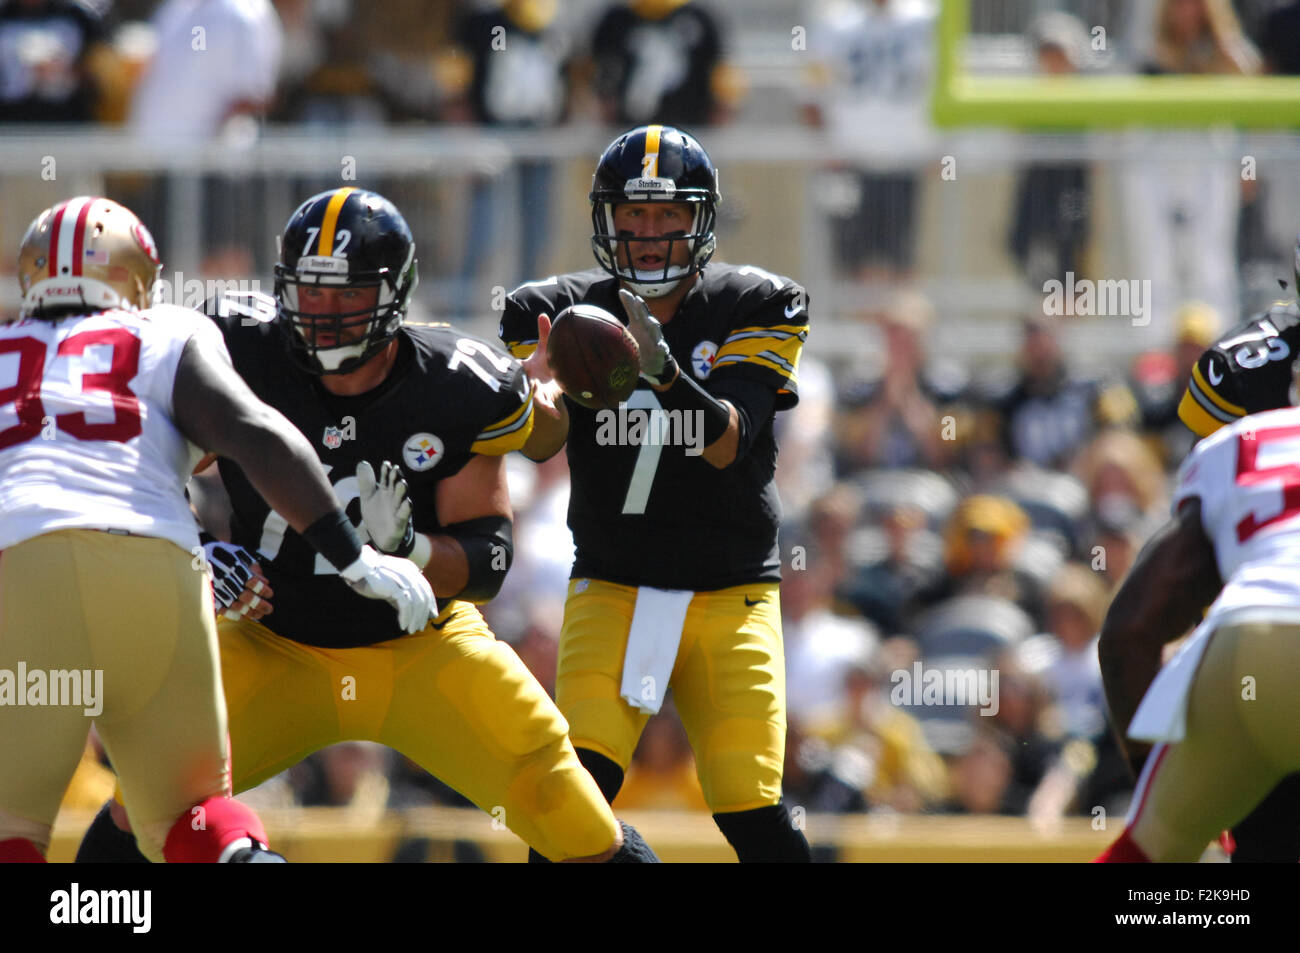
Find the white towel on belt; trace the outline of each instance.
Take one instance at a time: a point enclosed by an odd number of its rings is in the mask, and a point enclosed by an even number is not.
[[[1129,726],[1128,736],[1135,740],[1176,743],[1184,740],[1186,733],[1186,715],[1192,683],[1211,636],[1222,620],[1204,621],[1188,640],[1159,672],[1146,693]]]
[[[621,697],[633,707],[652,715],[660,710],[676,659],[687,611],[695,592],[687,590],[667,590],[639,586],[626,648],[621,687]]]

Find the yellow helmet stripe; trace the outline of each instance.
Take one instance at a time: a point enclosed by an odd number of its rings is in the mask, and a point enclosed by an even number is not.
[[[331,256],[333,252],[333,246],[337,222],[342,208],[347,199],[356,189],[352,187],[342,187],[334,192],[327,204],[322,223],[318,244],[318,254],[322,256]]]
[[[656,124],[647,127],[645,139],[645,152],[642,172],[644,178],[658,178],[658,158],[660,139],[663,126]]]

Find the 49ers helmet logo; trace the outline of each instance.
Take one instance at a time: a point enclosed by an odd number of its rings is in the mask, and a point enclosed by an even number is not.
[[[148,256],[153,263],[161,265],[160,257],[154,240],[149,232],[142,223],[136,222],[132,228],[133,235],[138,243]]]

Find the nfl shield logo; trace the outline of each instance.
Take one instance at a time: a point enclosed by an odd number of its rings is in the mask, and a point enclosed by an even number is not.
[[[323,442],[327,449],[337,449],[342,445],[343,439],[343,433],[339,428],[332,426],[327,426],[324,431]]]

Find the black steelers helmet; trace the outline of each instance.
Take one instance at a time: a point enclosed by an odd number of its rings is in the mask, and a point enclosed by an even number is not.
[[[291,354],[305,370],[320,375],[351,372],[381,350],[397,335],[418,279],[413,237],[405,219],[393,204],[379,194],[350,186],[319,193],[306,201],[291,215],[280,242],[280,259],[275,268],[275,291],[278,307],[277,319],[286,326]],[[301,310],[299,289],[303,286],[379,288],[376,306],[357,311],[308,315]],[[365,336],[342,343],[345,333],[364,326]],[[327,336],[331,343],[320,347],[317,340]]]
[[[720,198],[718,174],[703,147],[690,135],[668,125],[641,126],[618,137],[603,153],[595,171],[591,193],[594,254],[602,267],[644,297],[659,297],[670,292],[683,279],[702,270],[714,253],[716,208]],[[615,233],[614,210],[618,204],[644,202],[690,202],[694,209],[691,232],[672,234],[663,270],[648,272],[632,268],[634,248],[626,247],[627,254],[620,256],[620,247],[640,241],[664,242],[665,238],[641,239]],[[686,242],[690,263],[684,267],[670,264],[676,242]]]

